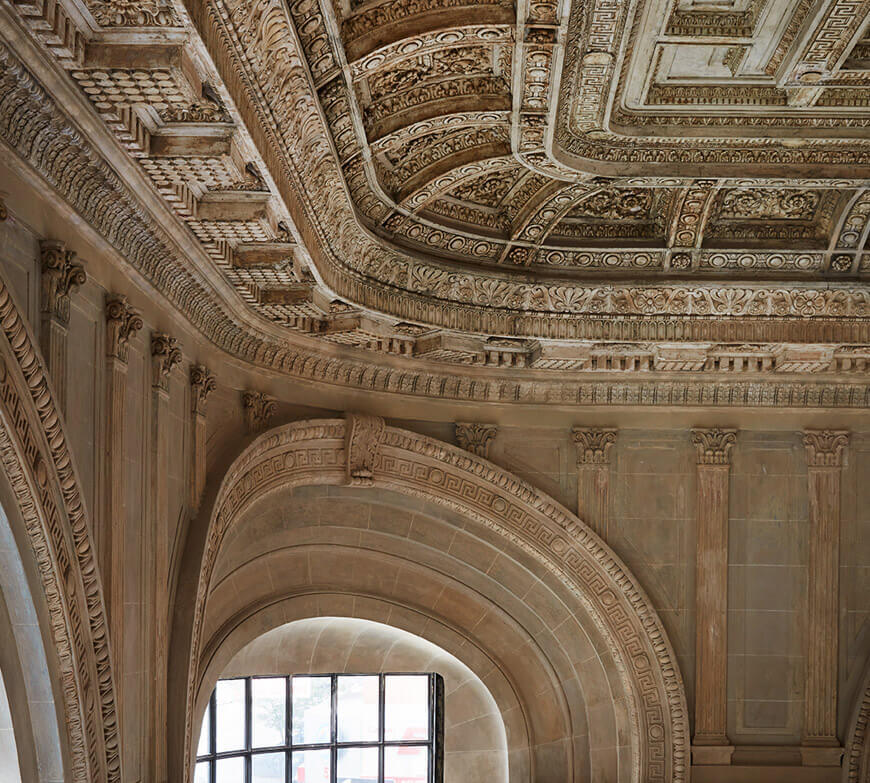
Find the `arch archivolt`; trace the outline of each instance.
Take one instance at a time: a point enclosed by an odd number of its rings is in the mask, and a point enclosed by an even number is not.
[[[50,632],[60,685],[58,697],[62,705],[70,767],[68,779],[84,783],[121,780],[117,717],[105,612],[88,521],[68,444],[41,355],[5,280],[0,276],[0,461],[29,541],[50,619]]]
[[[870,783],[870,725],[870,665],[867,666],[850,723],[846,746],[846,753],[843,763],[843,777],[844,783]]]
[[[578,518],[532,486],[483,459],[433,439],[388,426],[374,417],[352,416],[345,420],[312,420],[293,423],[265,433],[233,462],[216,493],[204,537],[195,605],[191,622],[184,759],[192,758],[192,724],[198,687],[204,672],[206,606],[223,540],[259,501],[280,490],[317,485],[383,488],[449,510],[489,531],[504,547],[516,550],[543,575],[569,594],[616,671],[619,691],[609,695],[610,709],[625,712],[631,740],[630,769],[620,768],[619,779],[648,782],[686,780],[688,772],[688,730],[684,691],[674,656],[659,619],[639,585],[618,558]]]

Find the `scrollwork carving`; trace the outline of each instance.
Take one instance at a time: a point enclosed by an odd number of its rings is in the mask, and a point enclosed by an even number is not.
[[[345,432],[345,443],[347,483],[352,486],[370,486],[373,482],[374,473],[379,457],[380,448],[385,429],[385,421],[380,417],[362,414],[349,414],[346,419]]]
[[[849,442],[849,432],[844,430],[806,430],[803,435],[803,442],[806,449],[808,467],[841,467],[843,454]]]
[[[493,425],[477,423],[461,423],[457,422],[454,426],[455,435],[457,444],[463,449],[486,459],[488,455],[490,441],[494,439],[497,433],[497,427]]]
[[[731,429],[713,428],[709,429],[695,429],[691,431],[693,444],[696,448],[698,465],[729,465],[731,460],[731,452],[737,438],[737,430]]]

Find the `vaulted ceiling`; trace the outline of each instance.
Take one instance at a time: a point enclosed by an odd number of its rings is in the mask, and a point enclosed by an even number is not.
[[[14,0],[20,14],[208,254],[215,274],[235,288],[244,306],[297,335],[388,354],[449,363],[531,367],[549,371],[613,369],[815,372],[865,371],[870,359],[870,247],[870,0],[634,0],[574,2],[479,0],[188,0],[186,7],[157,0]]]

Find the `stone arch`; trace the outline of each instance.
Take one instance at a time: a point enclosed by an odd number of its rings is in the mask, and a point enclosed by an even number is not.
[[[201,672],[205,608],[216,561],[225,535],[254,503],[283,488],[315,485],[378,487],[437,504],[472,520],[522,552],[572,595],[617,668],[628,715],[632,746],[630,773],[623,779],[647,783],[688,779],[688,732],[684,690],[674,655],[659,619],[642,589],[615,554],[579,519],[534,487],[479,457],[422,435],[387,426],[380,418],[353,415],[347,420],[316,420],[297,422],[273,430],[256,439],[231,465],[214,496],[204,541],[191,628],[185,719],[185,775],[190,775],[192,718]]]
[[[89,524],[71,454],[42,357],[4,278],[0,275],[0,466],[10,494],[9,505],[20,519],[23,540],[29,542],[29,550],[21,552],[32,564],[45,604],[55,680],[65,736],[61,738],[67,757],[65,775],[70,781],[121,781],[121,769],[115,700],[106,619]]]

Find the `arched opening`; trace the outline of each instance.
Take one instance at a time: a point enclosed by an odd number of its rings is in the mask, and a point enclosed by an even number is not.
[[[283,624],[253,639],[234,654],[218,675],[219,679],[274,675],[417,673],[434,673],[442,676],[444,687],[444,722],[443,753],[445,781],[467,781],[486,780],[492,783],[508,783],[507,740],[503,716],[495,699],[481,679],[454,655],[417,635],[385,623],[349,617],[322,616],[298,620]],[[226,641],[230,648],[218,657],[222,659],[245,637],[238,635]],[[215,684],[208,681],[202,684],[205,691]]]
[[[299,422],[263,435],[231,467],[212,501],[211,522],[204,541],[197,605],[192,618],[188,716],[200,715],[213,683],[243,645],[283,623],[319,616],[343,616],[382,622],[416,634],[456,656],[487,685],[502,714],[506,732],[510,782],[685,780],[686,707],[678,671],[659,621],[642,592],[617,558],[574,516],[526,484],[479,458],[427,438],[386,427],[383,443],[361,458],[343,421]],[[193,720],[188,720],[186,770],[192,769]]]

